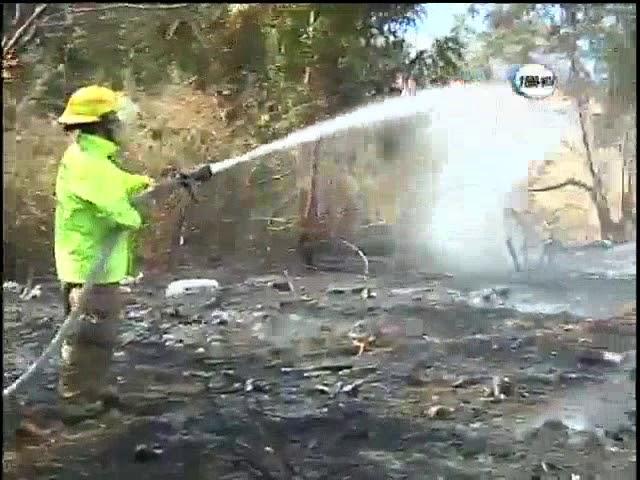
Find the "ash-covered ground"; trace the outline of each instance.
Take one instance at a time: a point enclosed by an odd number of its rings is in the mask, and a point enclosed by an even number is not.
[[[561,271],[537,272],[502,279],[462,278],[414,272],[393,272],[382,259],[371,258],[371,276],[365,281],[358,273],[358,259],[325,259],[319,271],[289,270],[293,292],[282,274],[255,276],[233,264],[211,269],[183,268],[174,278],[217,278],[222,288],[213,292],[165,299],[163,282],[132,285],[113,370],[123,406],[92,420],[61,422],[57,410],[55,365],[49,365],[17,398],[50,434],[38,443],[11,435],[12,414],[5,407],[4,472],[7,478],[108,479],[432,479],[636,478],[635,366],[636,362],[635,245],[583,252],[571,259]],[[4,387],[10,383],[36,358],[54,334],[62,315],[57,284],[54,280],[42,282],[42,296],[23,301],[14,293],[4,291]],[[360,356],[354,340],[367,347]]]

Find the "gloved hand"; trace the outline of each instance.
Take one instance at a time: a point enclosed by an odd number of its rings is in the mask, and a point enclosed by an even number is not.
[[[132,204],[138,212],[142,218],[143,225],[149,222],[151,218],[152,214],[156,207],[156,201],[152,195],[140,195],[132,199]]]
[[[195,171],[190,173],[189,175],[193,181],[199,182],[203,182],[207,181],[212,177],[212,173],[209,165],[204,165],[206,166],[201,167]]]
[[[191,196],[193,201],[197,203],[197,199],[195,195],[194,186],[195,182],[203,182],[209,180],[212,176],[212,172],[208,165],[206,165],[193,172],[189,173],[178,172],[175,177],[178,182],[182,187],[186,189]]]

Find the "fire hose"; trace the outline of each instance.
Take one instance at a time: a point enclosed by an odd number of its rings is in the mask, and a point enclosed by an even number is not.
[[[99,276],[103,271],[115,247],[127,232],[121,229],[115,229],[106,237],[100,256],[90,272],[82,290],[78,302],[78,308],[71,311],[48,346],[36,361],[10,385],[3,389],[3,400],[15,394],[44,364],[50,358],[57,353],[67,335],[76,328],[86,304],[89,292],[94,286]],[[227,162],[222,169],[217,163],[206,165],[189,174],[184,174],[165,182],[158,184],[155,188],[140,195],[133,200],[132,204],[141,204],[152,194],[164,189],[171,190],[179,186],[186,188],[191,197],[192,201],[196,201],[195,194],[193,188],[196,184],[209,180],[213,175],[227,169],[240,162],[231,163]]]

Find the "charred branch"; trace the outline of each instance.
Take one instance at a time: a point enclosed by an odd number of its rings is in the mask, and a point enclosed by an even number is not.
[[[594,188],[583,182],[576,179],[571,178],[563,182],[556,184],[544,187],[534,187],[528,188],[528,192],[546,192],[559,189],[568,186],[574,186],[582,189],[587,192],[592,193]]]
[[[19,27],[11,38],[12,39],[3,38],[2,42],[3,54],[3,58],[13,49],[18,41],[28,32],[30,28],[34,23],[43,13],[48,6],[48,4],[42,4],[36,8],[31,16]]]
[[[73,8],[73,14],[81,14],[93,12],[114,10],[115,9],[127,8],[143,10],[171,10],[189,7],[191,5],[186,3],[176,4],[151,4],[147,5],[143,4],[117,3],[119,4],[109,4],[95,7]]]

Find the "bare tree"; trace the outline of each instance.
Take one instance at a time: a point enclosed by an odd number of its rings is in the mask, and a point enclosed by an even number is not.
[[[575,187],[587,192],[596,210],[601,230],[602,237],[616,241],[625,241],[625,217],[618,221],[613,220],[610,203],[606,193],[606,187],[601,175],[595,167],[593,155],[593,128],[592,116],[589,110],[590,102],[589,92],[593,89],[593,83],[587,70],[582,63],[578,54],[578,19],[576,6],[571,4],[561,4],[565,15],[565,20],[572,32],[568,40],[569,46],[568,50],[570,61],[570,79],[567,83],[572,85],[572,93],[576,98],[582,142],[584,153],[583,159],[590,178],[590,184],[571,178],[559,183],[543,187],[530,188],[529,192],[546,192],[570,186]]]
[[[594,164],[591,138],[589,134],[590,126],[587,97],[584,96],[578,100],[579,117],[582,141],[584,149],[584,160],[587,171],[591,180],[591,184],[572,178],[563,181],[549,186],[529,188],[530,192],[538,193],[551,191],[570,186],[575,187],[587,192],[596,210],[601,230],[602,237],[616,241],[625,241],[625,217],[618,221],[613,220],[610,203],[606,193],[606,187],[600,174]]]

